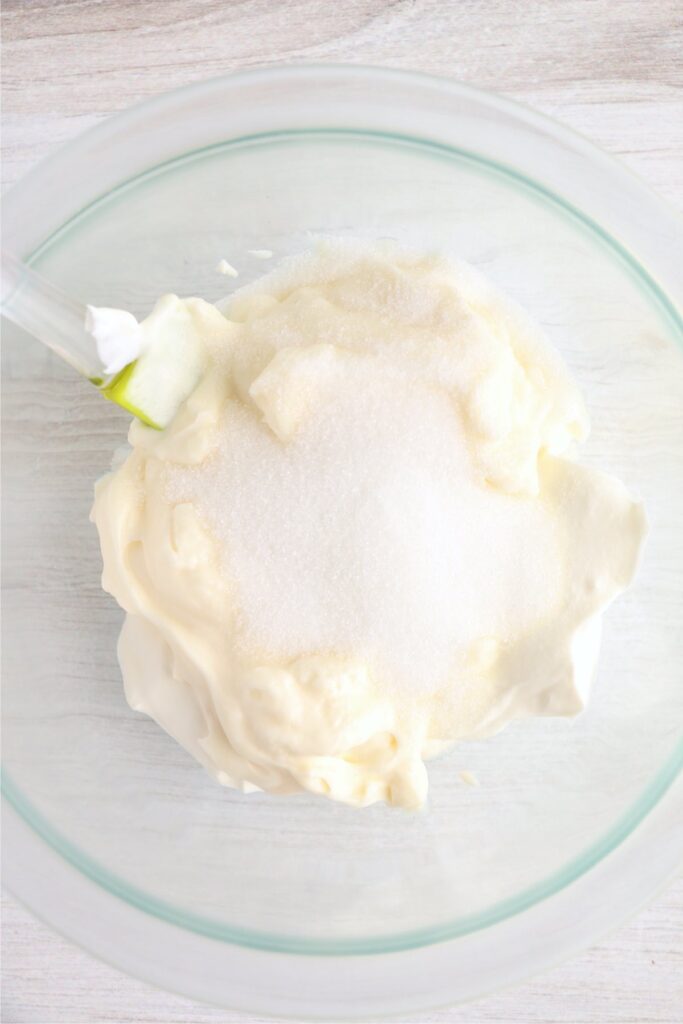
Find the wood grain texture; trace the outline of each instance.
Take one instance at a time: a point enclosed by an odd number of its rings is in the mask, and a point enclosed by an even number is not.
[[[621,931],[582,955],[516,988],[471,1005],[410,1017],[411,1024],[680,1024],[683,1004],[683,879]],[[96,961],[47,929],[10,898],[3,899],[3,1024],[210,1024],[267,1024],[266,1019],[209,1008],[156,990]]]
[[[36,161],[113,112],[173,87],[239,69],[299,62],[349,62],[386,65],[446,75],[508,95],[558,118],[626,162],[661,194],[679,206],[683,203],[683,9],[679,0],[551,0],[523,3],[515,0],[365,0],[129,0],[3,0],[3,185],[11,184]],[[472,1006],[420,1016],[420,1024],[621,1024],[678,1023],[683,1019],[683,880],[632,922],[589,952],[520,987]],[[7,898],[3,902],[3,1021],[7,1024],[98,1024],[105,1021],[258,1024],[256,1019],[202,1007],[135,982],[69,945]]]
[[[243,68],[300,62],[350,62],[387,65],[445,75],[505,94],[558,117],[628,163],[665,196],[680,201],[683,148],[683,7],[678,0],[550,0],[522,3],[510,0],[348,0],[344,3],[311,0],[3,0],[4,182],[13,181],[38,159],[110,113],[176,86]]]

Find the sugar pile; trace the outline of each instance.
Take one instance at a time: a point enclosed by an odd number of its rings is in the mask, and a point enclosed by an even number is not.
[[[282,443],[262,421],[258,410],[231,399],[226,406],[217,451],[198,468],[168,467],[167,499],[192,502],[219,542],[223,568],[239,610],[238,648],[247,656],[282,660],[313,652],[337,653],[362,659],[385,686],[429,692],[444,685],[465,662],[472,644],[490,635],[504,641],[518,635],[551,612],[553,601],[561,590],[561,559],[553,521],[540,502],[506,496],[476,481],[457,405],[443,390],[398,379],[372,358],[345,370],[332,392],[319,399],[293,438]]]

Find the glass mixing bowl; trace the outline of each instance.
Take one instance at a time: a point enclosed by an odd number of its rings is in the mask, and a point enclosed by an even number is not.
[[[4,343],[4,777],[8,884],[38,913],[95,952],[151,981],[244,1010],[348,1017],[393,1012],[480,994],[558,958],[632,909],[670,872],[683,847],[680,830],[683,699],[681,671],[683,359],[681,322],[672,300],[683,255],[672,213],[636,179],[581,139],[527,110],[456,84],[398,72],[330,66],[280,69],[237,75],[171,93],[105,122],[38,167],[6,198],[4,243],[77,298],[142,314],[168,290],[216,300],[235,284],[214,271],[223,256],[240,269],[239,285],[265,271],[250,249],[272,249],[276,257],[304,248],[315,235],[388,236],[467,259],[531,312],[566,359],[586,396],[594,428],[582,458],[621,479],[645,501],[651,530],[637,583],[609,610],[593,699],[580,719],[519,721],[489,741],[463,744],[430,765],[430,803],[416,815],[376,806],[359,812],[312,797],[244,796],[217,786],[156,724],[126,706],[115,652],[122,613],[100,587],[100,553],[88,516],[94,483],[125,438],[127,417],[27,336],[7,325]],[[462,769],[475,773],[479,787],[463,785]]]

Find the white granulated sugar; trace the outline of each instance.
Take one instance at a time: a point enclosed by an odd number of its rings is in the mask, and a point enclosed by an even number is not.
[[[168,467],[167,497],[172,501],[192,501],[220,543],[224,569],[239,609],[238,647],[249,657],[285,659],[312,652],[339,653],[364,660],[384,686],[428,692],[441,686],[466,662],[471,644],[491,635],[504,642],[550,612],[554,595],[560,592],[560,564],[553,524],[541,503],[506,496],[475,482],[456,403],[442,390],[396,377],[382,362],[371,358],[349,361],[335,387],[321,394],[292,439],[282,443],[261,420],[260,411],[229,400],[216,453],[198,468]]]

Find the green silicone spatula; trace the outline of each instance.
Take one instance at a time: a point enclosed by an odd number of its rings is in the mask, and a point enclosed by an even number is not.
[[[121,310],[99,310],[76,301],[14,256],[3,251],[1,259],[2,271],[2,288],[0,310],[4,316],[43,343],[93,384],[104,397],[120,405],[151,427],[162,429],[169,423],[182,403],[197,385],[203,366],[203,360],[196,343],[191,339],[183,343],[175,337],[172,352],[165,343],[164,332],[156,332],[150,341],[131,314]],[[95,341],[91,329],[105,318],[114,326],[114,333],[128,340],[122,350],[132,352],[131,358],[121,357],[121,346],[107,354]]]

